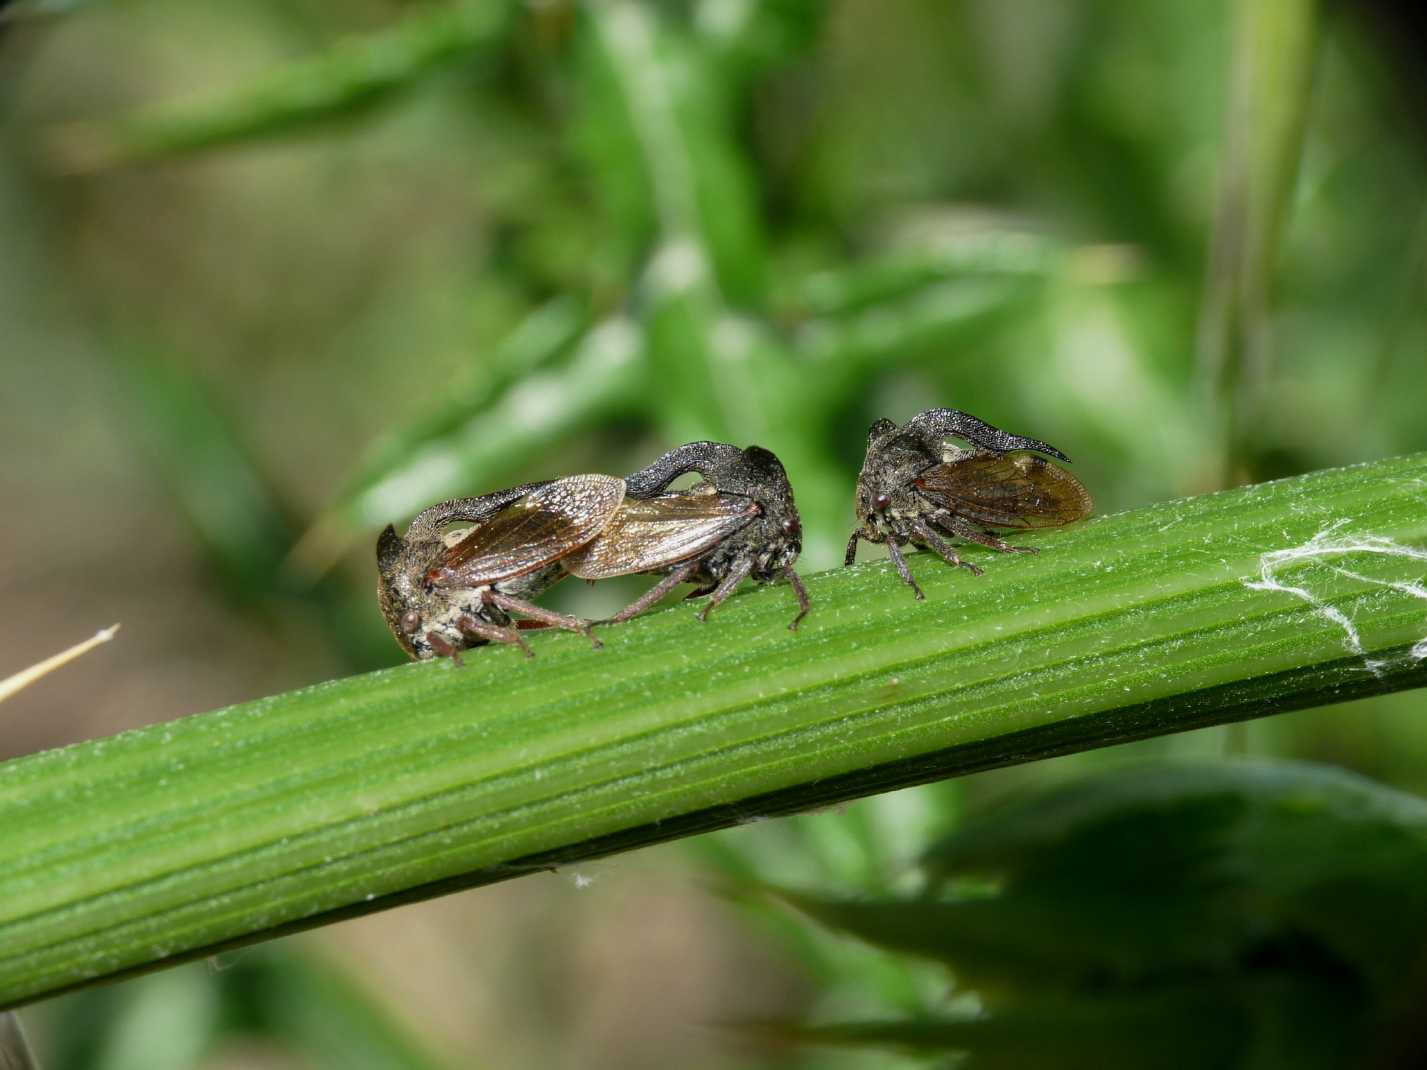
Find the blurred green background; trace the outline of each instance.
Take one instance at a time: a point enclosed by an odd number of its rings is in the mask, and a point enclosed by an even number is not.
[[[1101,511],[1427,447],[1427,224],[1420,44],[1386,5],[1000,0],[403,3],[134,1],[13,5],[0,29],[0,535],[4,675],[118,620],[118,641],[0,707],[0,759],[400,661],[374,601],[373,535],[437,499],[580,470],[625,472],[676,443],[703,437],[769,446],[785,460],[804,517],[808,571],[837,565],[851,522],[851,492],[870,420],[950,405],[1065,449]],[[1421,694],[1407,694],[969,778],[403,909],[40,1007],[27,1016],[47,1067],[884,1067],[888,1058],[753,1050],[719,1025],[740,1018],[924,1005],[946,989],[941,975],[711,896],[708,879],[765,878],[851,890],[894,885],[927,840],[986,799],[1145,751],[1317,757],[1416,792],[1427,788],[1427,723]],[[556,591],[553,603],[598,615],[639,585]]]

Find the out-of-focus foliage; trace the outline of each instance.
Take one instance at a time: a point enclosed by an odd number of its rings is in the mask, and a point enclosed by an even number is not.
[[[241,1066],[245,1046],[254,1046],[258,1058],[263,1048],[280,1044],[299,1054],[314,1070],[435,1070],[448,1064],[391,1017],[381,1000],[319,956],[290,949],[267,948],[194,964],[138,984],[86,992],[64,1003],[49,1027],[57,1038],[45,1066],[50,1070],[182,1070],[223,1054]]]
[[[420,17],[403,20],[391,30],[340,42],[313,60],[282,69],[237,94],[210,105],[166,110],[157,116],[118,121],[104,128],[77,126],[60,133],[53,148],[61,162],[80,169],[112,167],[123,163],[271,137],[354,112],[418,81],[443,61],[467,57],[502,29],[507,4],[495,1],[442,6]]]
[[[952,969],[958,992],[975,992],[978,1008],[895,1021],[822,1024],[794,1031],[805,1039],[970,1055],[969,1066],[1069,1068],[1115,1066],[1279,1068],[1418,1065],[1427,962],[1427,803],[1337,770],[1297,763],[1235,762],[1215,765],[1153,763],[1105,772],[976,816],[931,849],[922,861],[926,884],[919,895],[859,899],[781,891],[780,896],[825,924],[878,946],[935,960]]]
[[[758,441],[782,455],[798,492],[811,570],[837,563],[867,423],[946,403],[1065,447],[1104,512],[1216,486],[1427,448],[1427,211],[1422,138],[1403,106],[1420,97],[1363,5],[896,0],[886,3],[730,0],[486,3],[32,1],[0,25],[0,452],[0,494],[17,523],[0,526],[14,667],[120,618],[126,646],[19,700],[0,741],[7,754],[229,702],[399,658],[371,599],[370,534],[438,498],[580,469],[626,471],[680,439]],[[1255,723],[1239,742],[1256,750],[1329,758],[1423,790],[1427,748],[1419,695]],[[889,854],[873,808],[933,806],[913,796],[705,841],[732,871],[871,872],[915,855],[911,844]],[[795,939],[827,1006],[913,1010],[928,990],[925,972],[814,935]],[[1012,781],[1059,775],[1052,765],[948,788],[933,809]],[[615,607],[625,593],[569,591],[585,612]],[[1162,746],[1216,753],[1223,740],[1199,735]],[[1249,166],[1251,213],[1228,179]]]

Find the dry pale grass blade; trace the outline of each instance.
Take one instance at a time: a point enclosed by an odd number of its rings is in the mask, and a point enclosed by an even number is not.
[[[39,1065],[30,1048],[18,1017],[12,1012],[2,1012],[0,1016],[0,1070],[38,1070]]]
[[[121,625],[116,624],[95,633],[92,637],[42,661],[18,672],[0,681],[0,701],[7,699],[50,673],[59,669],[99,646],[112,640]]]

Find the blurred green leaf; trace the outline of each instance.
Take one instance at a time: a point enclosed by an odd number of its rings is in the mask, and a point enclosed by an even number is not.
[[[870,371],[886,371],[899,363],[918,361],[948,363],[945,353],[964,347],[968,338],[991,322],[1025,312],[1038,289],[1031,280],[991,277],[934,283],[842,315],[810,320],[801,326],[798,337],[800,351],[821,370],[846,382],[864,380]]]
[[[230,1046],[281,1046],[320,1070],[437,1070],[446,1065],[406,1023],[399,1021],[386,1001],[310,948],[275,945],[257,951],[214,959],[179,970],[138,979],[118,989],[77,993],[48,1006],[56,1039],[46,1066],[51,1070],[183,1070],[223,1058]]]
[[[512,5],[505,0],[463,0],[457,3],[429,6],[385,30],[345,39],[321,54],[277,70],[257,82],[210,101],[176,105],[106,124],[80,124],[56,131],[54,147],[62,162],[76,169],[89,170],[150,159],[171,157],[294,132],[368,106],[412,85],[441,66],[499,38],[507,30]]]
[[[1111,958],[1130,952],[1135,973],[1193,963],[1203,957],[1244,956],[1245,949],[1278,933],[1301,933],[1370,982],[1382,998],[1396,991],[1404,970],[1403,955],[1427,954],[1427,803],[1332,768],[1234,762],[1225,766],[1155,765],[1120,770],[1055,789],[972,823],[927,856],[928,868],[939,878],[972,873],[1005,881],[1004,896],[1029,898],[1044,908],[1059,898],[1112,912],[1111,917],[1068,923],[1101,930],[1102,963],[1088,951],[1083,961],[1101,971],[1115,965]],[[1405,919],[1385,930],[1384,917]]]
[[[914,900],[844,900],[780,891],[778,896],[820,922],[888,950],[919,955],[955,966],[962,983],[982,993],[1001,984],[1030,978],[1048,987],[1064,987],[1099,965],[1085,962],[1087,949],[1075,934],[1057,931],[1064,920],[1057,915],[1048,916],[1038,903],[1024,904],[1004,895],[966,901]]]
[[[191,984],[189,978],[176,974],[165,974],[126,992],[124,1011],[113,1020],[114,1028],[104,1040],[91,1067],[95,1070],[187,1070],[199,1062],[214,1040],[219,1012],[218,994],[211,985]]]
[[[976,1070],[1102,1070],[1109,1067],[1152,1067],[1161,1070],[1240,1067],[1246,1070],[1333,1070],[1358,1064],[1362,1051],[1353,992],[1330,985],[1274,979],[1249,985],[1169,987],[1159,991],[1110,993],[1029,1001],[1002,1012],[893,1021],[758,1029],[774,1036],[809,1044],[889,1048],[924,1054],[964,1053]]]
[[[570,132],[572,147],[581,159],[598,201],[608,219],[613,256],[624,274],[633,275],[646,257],[657,226],[653,181],[624,83],[606,38],[599,32],[604,16],[586,15],[586,31],[577,39],[579,85],[583,88]]]
[[[826,21],[828,6],[818,0],[761,0],[757,4],[740,0],[714,0],[696,7],[695,27],[710,50],[710,58],[717,60],[716,75],[728,79],[749,79],[804,53],[813,42]]]
[[[1282,229],[1287,218],[1307,122],[1311,82],[1318,36],[1316,0],[1276,0],[1236,6],[1236,50],[1233,82],[1226,118],[1228,133],[1200,325],[1199,348],[1202,374],[1212,395],[1210,413],[1220,424],[1223,476],[1228,483],[1251,478],[1256,415],[1270,384],[1269,296]]]
[[[436,1054],[435,1047],[394,1015],[387,1001],[370,988],[376,976],[362,981],[312,951],[301,953],[267,948],[262,955],[239,957],[213,978],[228,995],[224,1006],[241,1009],[245,1016],[228,1025],[236,1033],[280,1038],[321,1070],[439,1070],[450,1065]]]
[[[386,447],[336,509],[351,527],[374,528],[420,510],[433,501],[497,483],[529,458],[607,417],[629,409],[643,384],[641,374],[644,341],[640,327],[624,317],[613,317],[596,324],[575,341],[567,361],[558,366],[526,375],[449,408],[434,421],[402,434],[400,442]],[[564,347],[571,323],[554,315],[535,335],[543,364],[547,344]]]
[[[650,231],[656,255],[663,246],[712,275],[730,300],[747,304],[760,298],[764,288],[765,253],[753,179],[733,137],[733,103],[694,33],[654,6],[615,0],[588,7],[594,95],[587,103],[583,142],[588,147],[604,195],[615,207],[626,234]]]
[[[995,226],[977,226],[933,241],[908,242],[842,267],[820,271],[800,280],[792,294],[784,299],[790,315],[830,316],[843,315],[910,296],[934,284],[958,279],[970,283],[980,279],[999,279],[1006,276],[1038,278],[1065,271],[1069,267],[1070,251],[1057,241],[1031,233]]]
[[[131,423],[152,464],[160,472],[212,564],[232,596],[250,601],[273,593],[282,560],[292,540],[292,527],[288,514],[206,382],[179,360],[133,343],[118,353],[114,371],[130,404]]]
[[[770,1030],[775,1035],[805,1043],[889,1048],[924,1054],[967,1053],[977,1070],[1027,1070],[1034,1067],[1058,1070],[1104,1070],[1108,1067],[1154,1067],[1158,1070],[1192,1069],[1234,1066],[1244,1025],[1231,1002],[1210,994],[1187,992],[1168,995],[1115,996],[1096,1000],[1064,1000],[1021,1008],[1002,1016],[962,1015],[904,1021],[864,1022]]]
[[[352,612],[353,605],[369,606],[369,592],[362,591],[359,602],[352,591],[329,577],[317,583],[296,583],[285,566],[292,551],[296,528],[273,480],[238,435],[211,382],[177,356],[158,353],[136,342],[118,351],[113,370],[129,408],[129,424],[195,536],[205,563],[213,570],[228,597],[249,611],[268,612],[279,601],[286,612],[307,615],[315,632],[329,638],[355,668],[379,663],[361,616]]]
[[[540,374],[571,353],[590,321],[584,302],[562,294],[537,307],[503,339],[499,346],[472,364],[466,383],[442,384],[440,408],[416,421],[393,430],[373,444],[340,497],[351,498],[400,471],[413,456],[429,449],[441,450],[443,444],[468,432],[522,380]]]
[[[1427,803],[1339,770],[1302,764],[1242,761],[1224,764],[1145,764],[1108,771],[1006,804],[972,819],[926,856],[929,887],[922,897],[854,901],[806,893],[778,894],[820,921],[884,948],[943,961],[983,1002],[987,1013],[963,1019],[835,1026],[803,1032],[804,1038],[971,1052],[978,1065],[1090,1066],[1143,1065],[1277,1068],[1348,1065],[1348,1053],[1384,1049],[1419,1012],[1427,970]],[[982,883],[981,893],[959,892],[969,878]],[[1212,1059],[1194,1039],[1219,1046]]]

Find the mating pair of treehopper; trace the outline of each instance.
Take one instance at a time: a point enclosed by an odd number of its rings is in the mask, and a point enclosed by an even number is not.
[[[767,583],[785,579],[793,586],[800,606],[791,628],[808,612],[809,598],[793,566],[801,550],[801,525],[786,472],[774,454],[761,448],[700,441],[679,447],[624,479],[602,475],[573,476],[435,504],[415,518],[403,539],[390,525],[378,539],[379,595],[384,615],[399,643],[414,657],[457,656],[465,648],[490,642],[516,643],[529,653],[520,628],[557,626],[590,634],[594,622],[544,609],[530,600],[568,575],[594,580],[632,574],[662,575],[651,590],[607,621],[624,621],[651,607],[682,582],[697,584],[694,595],[710,594],[700,620],[748,577]],[[950,540],[971,541],[1004,552],[1035,552],[1000,540],[990,529],[1027,529],[1064,525],[1090,514],[1091,496],[1074,476],[1038,454],[1069,460],[1046,442],[1009,434],[959,410],[933,408],[899,427],[886,419],[873,423],[855,497],[859,525],[849,540],[844,564],[852,564],[858,540],[885,544],[901,578],[922,598],[900,549],[909,543],[934,551],[953,564],[980,574],[981,568],[960,558]],[[687,492],[668,493],[670,483],[691,472],[703,480]],[[970,450],[948,445],[952,437],[971,443]]]
[[[384,615],[399,643],[414,658],[458,655],[461,649],[490,642],[516,643],[531,654],[520,635],[521,627],[562,627],[592,635],[592,621],[546,610],[530,600],[569,575],[594,581],[630,574],[662,574],[657,586],[610,619],[611,624],[638,615],[684,581],[698,585],[695,594],[710,594],[701,619],[749,576],[766,583],[785,578],[793,585],[801,608],[789,627],[795,627],[808,610],[807,594],[793,566],[801,550],[801,525],[785,471],[775,455],[755,445],[745,450],[723,443],[698,442],[679,447],[626,478],[589,474],[529,484],[476,497],[441,502],[418,514],[403,538],[389,525],[378,540],[379,599]],[[665,493],[674,479],[696,471],[704,480],[684,493]],[[452,524],[473,525],[452,531]]]

